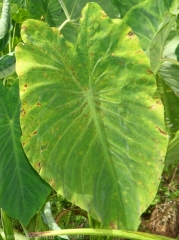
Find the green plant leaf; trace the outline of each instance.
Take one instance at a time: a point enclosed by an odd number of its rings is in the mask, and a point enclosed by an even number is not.
[[[117,0],[112,0],[113,3],[118,9],[122,18],[123,18],[128,11],[133,7],[138,4],[143,2],[146,0],[127,0],[123,1]]]
[[[78,21],[81,16],[81,12],[82,10],[88,2],[91,2],[88,0],[82,0],[84,1],[78,0],[73,0],[75,1],[67,0],[59,0],[63,9],[63,14],[67,16],[68,14],[69,19],[73,21]],[[109,17],[114,18],[118,18],[119,16],[119,12],[112,2],[112,0],[107,1],[105,0],[95,0],[92,2],[94,2],[100,5],[104,10]]]
[[[15,71],[15,61],[16,61],[14,52],[13,52],[11,53],[10,53],[0,58],[0,79],[3,78],[7,77],[14,73]]]
[[[163,108],[156,90],[155,78],[150,71],[148,59],[140,47],[138,39],[123,21],[110,19],[96,3],[88,3],[83,10],[77,42],[75,46],[67,41],[57,29],[52,29],[45,23],[33,20],[28,20],[23,23],[21,35],[24,43],[17,46],[16,51],[17,64],[16,68],[20,81],[20,92],[22,104],[21,125],[23,133],[22,140],[24,149],[32,165],[51,186],[67,199],[84,209],[88,210],[91,216],[107,227],[127,229],[137,229],[141,214],[148,206],[153,199],[156,193],[164,163],[163,162],[168,140],[164,131]]]
[[[21,8],[19,8],[18,11],[17,11],[13,14],[12,15],[12,19],[18,23],[21,23],[27,19],[28,15],[27,9]]]
[[[167,167],[172,164],[179,160],[179,131],[178,130],[176,134],[175,135],[175,136],[169,144],[166,157],[166,165],[165,163],[166,167]]]
[[[137,36],[139,37],[140,43],[144,51],[148,51],[149,46],[152,40],[157,33],[161,26],[164,21],[165,15],[166,17],[166,12],[170,10],[169,7],[167,10],[166,5],[165,6],[166,1],[160,0],[152,1],[154,0],[147,0],[130,9],[123,19],[132,29]],[[175,0],[171,0],[169,6],[167,7],[171,6],[171,3]]]
[[[0,26],[0,39],[4,38],[6,34],[7,34],[10,29],[10,0],[4,0],[3,4],[2,13],[1,11]]]
[[[84,1],[78,0],[73,1],[69,0],[59,0],[60,3],[63,9],[61,23],[60,29],[62,33],[68,41],[73,42],[71,43],[75,44],[77,37],[78,34],[79,20],[81,16],[81,12],[82,10],[88,2],[91,2],[88,0],[82,0]],[[112,4],[112,0],[107,1],[105,0],[94,0],[93,2],[97,3],[98,4],[102,7],[109,17],[114,18],[119,18],[120,16],[118,9]]]
[[[29,1],[28,4],[28,18],[31,18],[44,21],[48,23],[49,25],[53,27],[57,27],[60,26],[60,25],[63,20],[61,20],[62,9],[58,0],[38,0],[34,1]]]
[[[0,140],[0,154],[1,158],[0,165],[0,180],[1,184],[0,193],[0,206],[9,215],[21,221],[22,223],[27,224],[32,216],[35,214],[44,203],[50,191],[50,187],[46,184],[34,170],[30,165],[27,159],[20,142],[21,132],[19,119],[20,113],[20,109],[19,90],[18,81],[8,90],[3,86],[0,80],[0,133],[1,131]]]
[[[7,44],[9,41],[9,32],[3,37],[5,38],[0,39],[0,51],[2,51],[6,48]]]
[[[17,4],[19,8],[27,8],[26,4],[26,0],[11,0],[11,5],[16,4]],[[27,2],[29,2],[28,0]]]
[[[160,29],[157,33],[153,39],[150,44],[149,51],[149,55],[151,64],[151,68],[154,73],[156,74],[158,71],[160,67],[163,62],[167,51],[166,50],[167,41],[173,26],[176,20],[176,16],[168,13],[168,14],[165,15],[163,24],[162,25]],[[165,48],[165,53],[164,51]]]
[[[178,0],[164,0],[165,7],[171,12],[169,13],[175,14],[175,15],[179,13],[179,4]]]
[[[160,65],[159,72],[161,76],[167,84],[171,87],[175,94],[179,97],[179,81],[178,77],[179,71],[179,64],[178,60],[179,54],[177,51],[177,47],[179,44],[179,35],[175,35],[173,39],[168,42],[165,47],[165,51],[163,53],[163,58],[160,59],[164,62]]]
[[[177,157],[176,150],[176,143],[178,138],[176,134],[178,132],[179,128],[179,98],[175,95],[173,91],[163,79],[158,77],[157,79],[158,84],[158,88],[160,92],[162,100],[164,105],[165,113],[165,118],[166,130],[169,136],[169,144],[165,160],[165,168],[166,168],[171,164],[175,162],[179,157],[179,154]]]

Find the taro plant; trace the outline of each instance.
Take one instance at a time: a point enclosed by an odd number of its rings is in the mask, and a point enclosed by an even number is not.
[[[27,225],[31,218],[45,203],[52,188],[69,201],[87,211],[90,219],[100,228],[131,230],[137,231],[140,221],[140,217],[155,197],[159,185],[162,172],[164,167],[178,160],[178,74],[178,1],[154,1],[150,0],[142,1],[80,1],[63,0],[29,1],[11,1],[11,8],[18,10],[11,13],[4,6],[10,2],[6,0],[3,4],[1,20],[3,20],[5,11],[9,14],[12,31],[8,40],[2,47],[2,57],[0,61],[0,76],[2,80],[0,87],[1,154],[0,169],[1,184],[0,193],[0,207],[11,216],[21,221],[23,225]],[[111,230],[83,230],[82,234],[93,234],[127,237],[133,239],[159,239],[158,237],[141,233],[122,232],[118,231],[114,234]],[[15,41],[19,42],[15,49],[15,55],[10,51],[14,51]],[[21,27],[21,36],[16,32]],[[74,234],[75,230],[63,234]],[[9,27],[5,31],[9,33]],[[5,54],[9,48],[9,54]]]

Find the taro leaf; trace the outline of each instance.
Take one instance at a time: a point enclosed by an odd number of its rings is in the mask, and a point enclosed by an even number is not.
[[[84,1],[78,0],[73,0],[75,1],[67,0],[59,0],[64,11],[64,13],[63,14],[69,15],[70,20],[74,20],[72,21],[78,20],[81,16],[81,11],[85,6],[88,2],[91,2],[88,0],[82,0]],[[108,15],[109,17],[114,18],[118,18],[119,16],[119,12],[115,6],[113,5],[112,0],[107,1],[105,0],[96,0],[92,1],[100,5]]]
[[[139,37],[140,43],[143,49],[143,50],[148,51],[148,48],[153,38],[160,28],[160,27],[164,20],[165,15],[167,10],[169,11],[170,10],[166,8],[165,2],[167,1],[159,0],[154,0],[156,1],[151,0],[147,0],[135,6],[131,9],[129,11],[125,16],[123,19],[133,30],[135,34]],[[172,2],[174,2],[174,0],[170,0],[170,7]]]
[[[21,145],[20,139],[21,135],[20,122],[20,110],[19,87],[18,81],[16,81],[12,87],[8,90],[3,86],[0,80],[0,134],[0,154],[1,158],[0,165],[0,180],[1,184],[0,191],[0,207],[4,209],[10,216],[20,220],[23,224],[27,225],[30,219],[39,209],[44,203],[50,191],[50,187],[46,184],[34,170],[31,166],[28,161]]]
[[[91,2],[88,0],[82,0],[84,1],[78,0],[73,0],[75,1],[67,0],[59,0],[60,3],[63,9],[62,16],[62,20],[60,29],[62,33],[66,39],[74,44],[75,44],[78,33],[79,20],[81,16],[81,12],[82,10],[88,2]],[[108,15],[109,17],[114,18],[119,18],[120,16],[118,9],[112,4],[112,0],[107,0],[109,1],[103,0],[96,0],[92,1],[100,5]],[[65,25],[63,24],[66,23]],[[63,25],[63,29],[62,27]]]
[[[27,19],[28,15],[27,9],[21,8],[20,8],[13,14],[12,15],[12,19],[18,23],[21,23]]]
[[[179,42],[179,37],[176,31],[171,31],[174,21],[175,23],[176,17],[172,16],[167,19],[166,15],[165,21],[162,26],[160,31],[157,33],[150,46],[150,56],[152,69],[156,74],[157,70],[166,84],[163,84],[163,93],[165,112],[167,131],[170,137],[169,140],[169,146],[167,152],[165,163],[166,167],[176,161],[179,157],[176,153],[176,147],[172,148],[178,140],[178,136],[174,136],[179,129],[179,81],[178,77],[179,73],[179,62],[177,61],[179,56],[177,51]]]
[[[7,34],[10,29],[10,0],[4,0],[3,4],[2,13],[1,11],[0,26],[0,39],[4,38],[6,34]]]
[[[163,90],[162,97],[163,101],[165,110],[165,120],[166,124],[167,132],[169,136],[169,144],[165,160],[165,165],[166,169],[170,164],[177,163],[175,162],[179,160],[179,155],[178,146],[179,138],[178,134],[179,126],[179,99],[174,92],[168,85],[166,81],[162,80],[163,84],[162,85],[162,92]]]
[[[77,44],[74,46],[66,40],[58,30],[52,29],[45,23],[33,20],[28,20],[23,23],[21,35],[24,43],[16,46],[17,70],[20,80],[20,87],[22,104],[21,125],[23,133],[22,141],[24,149],[33,167],[38,170],[37,163],[43,166],[39,174],[56,190],[67,199],[84,209],[88,210],[91,216],[101,222],[103,226],[126,229],[137,229],[141,213],[147,208],[155,196],[163,166],[163,162],[168,141],[164,131],[163,112],[163,106],[156,92],[155,78],[149,69],[149,62],[141,48],[137,38],[123,21],[109,19],[97,3],[88,3],[83,10]]]
[[[11,0],[11,7],[14,5],[18,5],[19,8],[26,8],[26,0]],[[0,0],[0,2],[3,2],[3,0]]]
[[[3,51],[6,47],[7,44],[9,40],[10,21],[10,2],[9,0],[5,0],[3,3],[3,6],[1,11],[0,26],[0,51]]]
[[[176,16],[174,15],[168,14],[166,15],[165,16],[164,21],[160,29],[157,33],[152,41],[151,41],[149,49],[149,54],[150,58],[151,66],[152,71],[156,74],[158,71],[163,61],[164,56],[162,55],[166,54],[166,48],[164,54],[164,49],[167,43],[167,40],[171,32],[172,27],[176,20]]]
[[[179,100],[172,90],[164,80],[162,78],[162,97],[164,105],[165,111],[165,120],[167,131],[169,136],[169,140],[171,141],[179,129]]]
[[[179,71],[179,63],[177,60],[179,56],[178,53],[177,48],[179,44],[179,35],[175,35],[173,39],[171,39],[165,47],[165,49],[163,53],[163,57],[164,58],[160,59],[164,61],[160,67],[159,72],[162,77],[167,84],[171,87],[175,94],[179,97],[179,81],[178,77]]]
[[[133,7],[138,4],[143,2],[146,0],[127,0],[123,1],[119,0],[112,0],[113,4],[117,7],[120,13],[121,17],[124,17],[127,12]]]
[[[56,26],[60,26],[61,22],[63,22],[63,20],[61,20],[62,9],[58,0],[38,0],[34,1],[29,1],[28,4],[28,17],[31,18],[39,20],[42,20],[46,22],[51,26],[53,27]]]
[[[164,2],[166,9],[167,9],[171,12],[170,13],[174,14],[178,14],[179,10],[179,1],[177,0],[164,0]]]
[[[15,72],[15,55],[13,51],[12,53],[10,53],[0,58],[0,79],[3,78],[7,77],[9,76]]]

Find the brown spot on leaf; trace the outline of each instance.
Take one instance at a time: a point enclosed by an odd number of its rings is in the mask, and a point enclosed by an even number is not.
[[[34,130],[33,135],[36,135],[37,133],[37,131],[35,131]]]
[[[41,106],[41,102],[40,104],[39,102],[35,105],[40,106]]]
[[[40,162],[39,161],[36,165],[35,163],[35,167],[38,171],[38,173],[40,173],[42,169],[46,164],[44,164]]]
[[[131,30],[130,33],[129,31],[127,35],[129,38],[130,39],[134,38],[135,35],[134,34]]]
[[[110,225],[111,228],[114,229],[118,229],[115,223],[111,222]]]
[[[162,135],[166,136],[168,135],[157,126],[154,127],[157,128]]]
[[[147,73],[153,75],[153,72],[149,69],[147,69]]]
[[[135,52],[135,54],[144,53],[140,50],[139,50]]]
[[[107,14],[103,11],[101,11],[103,17],[107,17]]]
[[[26,114],[26,110],[25,112],[24,107],[21,111],[21,117],[25,117],[23,116]]]
[[[161,105],[161,102],[160,101],[156,101],[156,104]]]
[[[21,29],[22,30],[26,30],[28,28],[26,26],[22,26]]]

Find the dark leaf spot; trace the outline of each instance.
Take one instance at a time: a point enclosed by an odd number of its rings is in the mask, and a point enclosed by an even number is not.
[[[28,28],[26,26],[22,26],[21,28],[22,30],[26,30]]]

